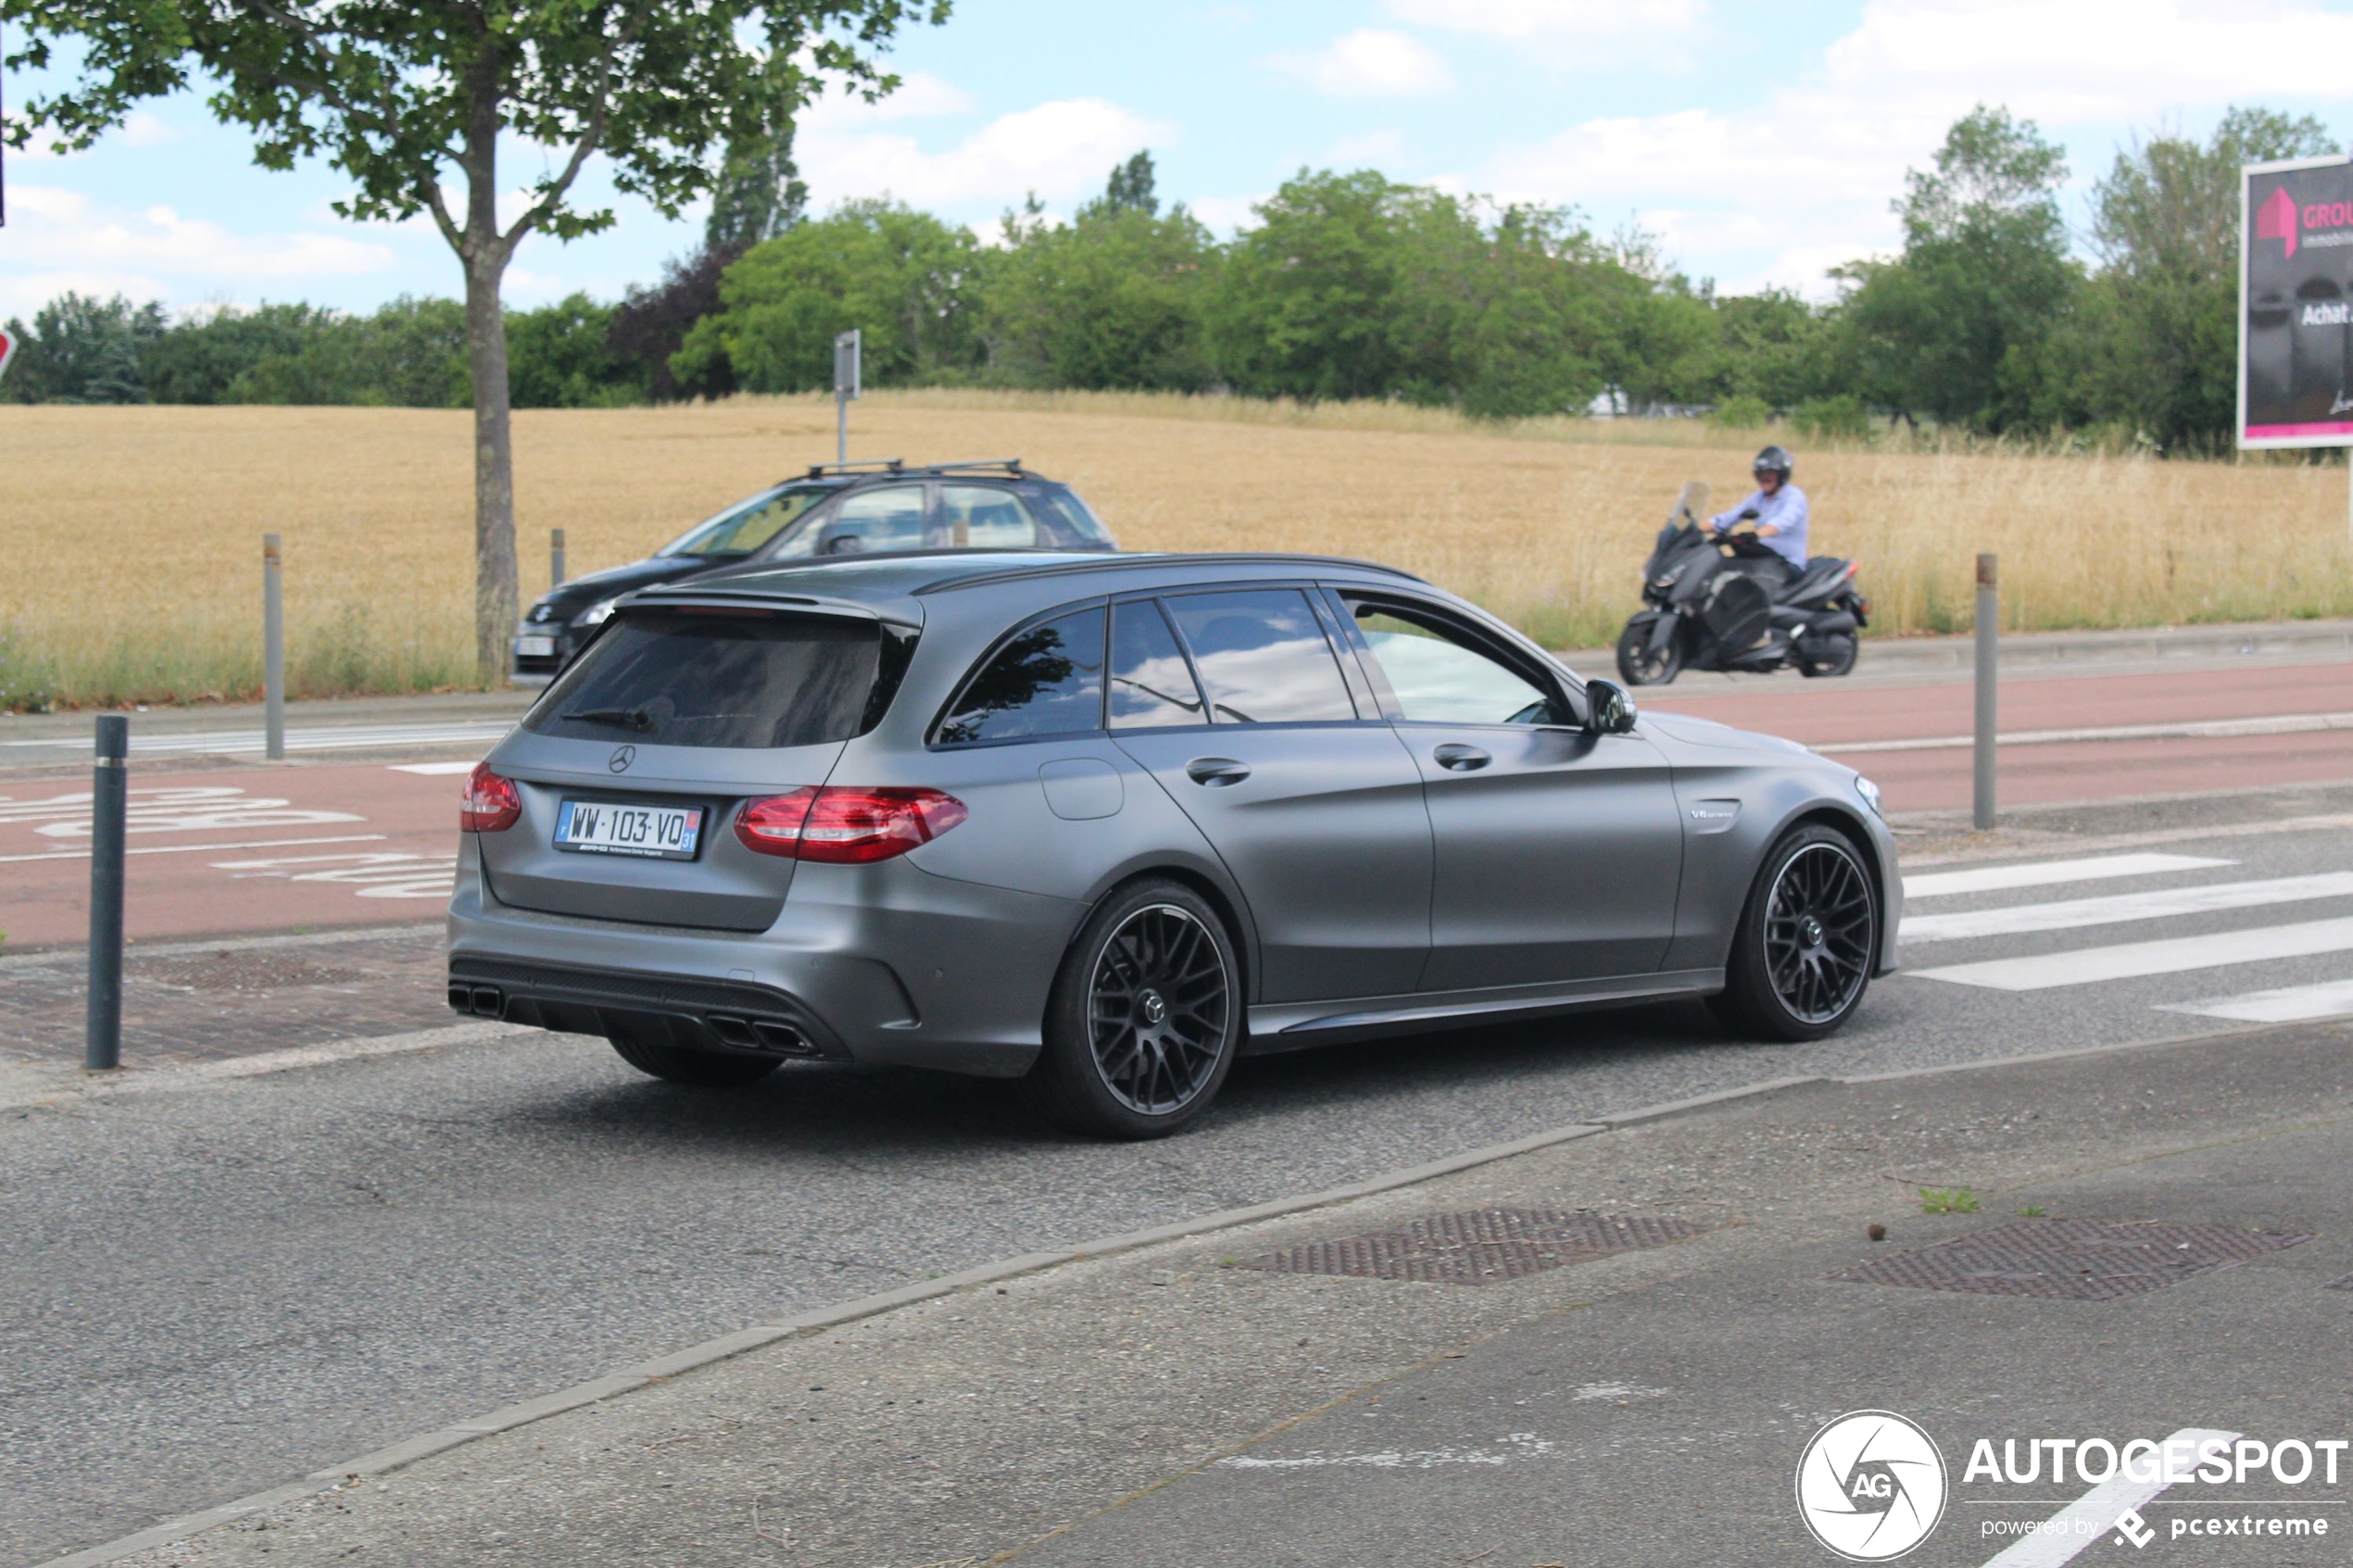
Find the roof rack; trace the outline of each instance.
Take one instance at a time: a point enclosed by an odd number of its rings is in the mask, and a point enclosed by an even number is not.
[[[901,458],[828,464],[817,463],[808,466],[805,477],[813,480],[828,476],[887,475],[934,475],[955,472],[990,471],[1017,478],[1028,476],[1020,458],[962,460],[910,465]]]

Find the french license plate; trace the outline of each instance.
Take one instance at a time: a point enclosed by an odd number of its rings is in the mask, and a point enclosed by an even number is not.
[[[646,858],[689,859],[695,858],[704,809],[646,804],[564,800],[561,804],[553,839],[554,847],[561,850]]]
[[[554,636],[531,635],[517,637],[515,646],[518,657],[551,657],[555,652],[555,640]]]

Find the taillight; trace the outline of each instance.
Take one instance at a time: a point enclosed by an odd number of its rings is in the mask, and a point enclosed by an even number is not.
[[[950,795],[929,788],[828,786],[821,790],[802,789],[746,803],[734,824],[738,840],[757,852],[824,863],[862,864],[890,859],[935,839],[968,818],[966,806]]]
[[[486,765],[478,765],[469,777],[461,798],[460,831],[478,833],[499,832],[510,828],[521,818],[522,805],[519,793],[513,782],[489,770]]]
[[[748,801],[740,810],[734,826],[738,840],[756,852],[791,858],[798,855],[802,825],[819,791],[812,787],[803,787],[786,795]]]

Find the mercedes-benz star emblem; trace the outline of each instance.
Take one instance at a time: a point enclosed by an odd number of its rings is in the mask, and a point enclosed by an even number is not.
[[[634,746],[623,745],[615,749],[609,759],[608,765],[609,771],[619,773],[627,771],[634,762],[635,753]]]

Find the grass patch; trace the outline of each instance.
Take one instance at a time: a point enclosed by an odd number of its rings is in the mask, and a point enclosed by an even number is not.
[[[1927,1214],[1965,1214],[1978,1212],[1982,1205],[1976,1196],[1968,1188],[1938,1189],[1922,1188],[1920,1192],[1920,1208]]]

